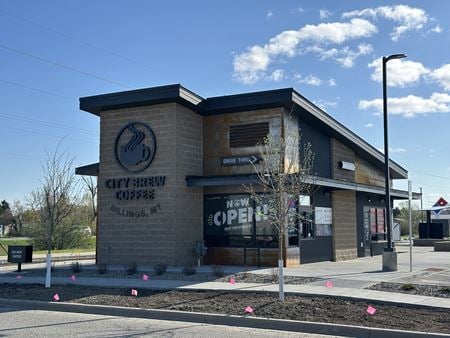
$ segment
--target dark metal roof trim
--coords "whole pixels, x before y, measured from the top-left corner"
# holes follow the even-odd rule
[[[80,109],[91,113],[98,116],[101,111],[157,104],[163,103],[176,102],[181,104],[195,111],[199,112],[198,104],[204,100],[203,98],[185,88],[179,84],[175,84],[173,85],[161,86],[157,87],[134,90],[99,95],[80,98]]]
[[[76,175],[91,176],[99,176],[99,163],[93,163],[95,164],[91,164],[75,168],[75,173]]]
[[[384,164],[384,155],[379,151],[356,134],[344,126],[328,114],[326,113],[294,90],[292,96],[292,100],[301,107],[302,107],[321,121],[333,129],[345,138],[372,156],[383,164]],[[391,160],[389,162],[389,167],[399,175],[394,178],[401,178],[408,179],[408,171],[395,162]]]
[[[80,98],[80,109],[98,115],[101,111],[131,107],[135,107],[162,103],[175,102],[185,106],[202,115],[211,115],[243,111],[282,107],[290,111],[297,105],[306,111],[310,116],[318,121],[339,137],[360,149],[362,153],[371,159],[373,158],[379,166],[384,164],[384,155],[365,141],[300,94],[292,88],[288,88],[215,97],[205,99],[190,91],[179,84],[170,85],[94,96]],[[393,178],[407,179],[408,171],[390,159],[390,166]]]
[[[281,89],[271,90],[238,94],[214,97],[208,98],[201,103],[200,106],[203,111],[203,115],[214,115],[219,114],[253,110],[281,107],[292,108],[293,104],[292,97],[293,88],[283,88]]]
[[[230,186],[237,186],[245,184],[258,184],[259,182],[258,177],[254,174],[249,174],[245,175],[221,176],[186,176],[187,186],[194,187]],[[372,186],[345,181],[319,177],[309,176],[305,181],[305,183],[313,184],[319,186],[335,189],[350,190],[375,194],[380,195],[385,195],[384,188]],[[391,189],[391,196],[400,199],[408,199],[408,192],[403,190]],[[413,193],[413,199],[420,199],[420,193]]]

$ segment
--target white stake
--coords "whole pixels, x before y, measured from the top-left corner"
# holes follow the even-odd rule
[[[45,286],[46,288],[50,288],[51,284],[51,254],[49,253],[47,253],[46,261],[47,267],[46,273]]]

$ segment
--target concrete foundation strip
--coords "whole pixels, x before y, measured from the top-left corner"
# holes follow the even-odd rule
[[[203,324],[220,325],[261,329],[307,333],[316,334],[368,338],[378,338],[402,337],[406,338],[433,337],[450,337],[445,334],[411,331],[407,331],[336,324],[274,319],[256,317],[188,312],[168,310],[145,309],[96,305],[90,305],[71,303],[62,303],[22,300],[0,299],[0,304],[3,306],[19,309],[52,311],[80,313],[99,315],[162,320],[187,322],[191,322]]]

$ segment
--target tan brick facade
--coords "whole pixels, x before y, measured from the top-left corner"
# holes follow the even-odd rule
[[[203,213],[203,188],[187,188],[185,180],[186,175],[202,175],[203,143],[203,133],[202,116],[176,103],[157,105],[100,112],[100,154],[98,224],[98,263],[115,264],[123,264],[129,262],[150,265],[157,263],[165,263],[171,265],[184,265],[192,263],[192,250],[196,240],[203,239],[202,217]],[[157,142],[156,154],[149,168],[138,174],[129,173],[118,165],[114,155],[115,140],[120,129],[128,123],[135,121],[146,123],[153,129]],[[113,190],[106,188],[105,183],[107,179],[125,177],[129,178],[165,175],[165,186],[155,187],[155,200],[126,201],[117,199]],[[127,217],[118,214],[117,209],[148,213],[148,217]]]
[[[348,260],[357,258],[357,247],[356,202],[356,195],[355,191],[343,191],[333,191],[332,196],[333,213],[332,217],[333,225],[333,259],[336,261]]]
[[[255,154],[259,154],[258,147],[248,147],[230,148],[229,143],[229,129],[231,125],[262,122],[269,122],[271,136],[275,138],[281,136],[282,128],[281,124],[282,108],[268,109],[209,116],[204,117],[204,140],[208,140],[204,144],[204,175],[209,176],[220,175],[243,174],[253,173],[254,169],[251,165],[233,166],[227,167],[221,165],[221,157]]]

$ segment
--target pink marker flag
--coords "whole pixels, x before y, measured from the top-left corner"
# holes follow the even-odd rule
[[[254,311],[252,307],[248,306],[245,308],[245,312],[252,314]]]
[[[74,273],[70,278],[72,281],[76,281],[76,277]]]
[[[149,279],[149,276],[145,274],[143,274],[142,277],[143,280],[146,281]]]
[[[369,305],[367,309],[367,313],[371,314],[371,315],[375,314],[376,310],[375,308]]]
[[[54,300],[55,301],[59,301],[60,299],[59,295],[58,294],[59,293],[54,294],[53,298]]]
[[[24,277],[20,275],[18,275],[17,274],[16,279],[21,279]]]
[[[333,282],[331,281],[327,281],[326,283],[326,287],[329,288],[333,288]]]
[[[234,278],[232,276],[229,281],[230,284],[234,285],[236,282]]]
[[[133,289],[131,291],[131,295],[133,296],[137,296],[138,294],[137,290]]]

